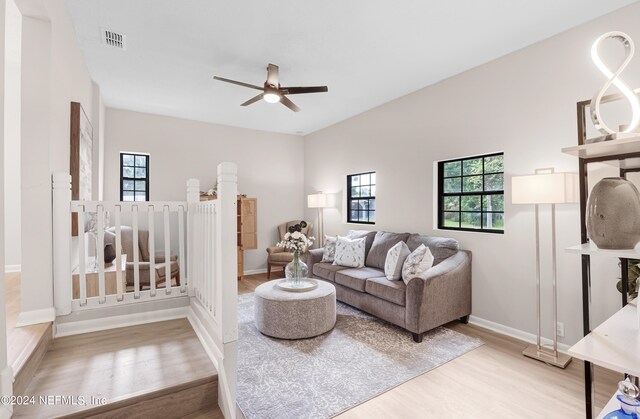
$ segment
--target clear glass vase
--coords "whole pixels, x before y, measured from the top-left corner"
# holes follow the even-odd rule
[[[286,265],[285,270],[285,276],[288,281],[291,285],[296,286],[300,284],[301,280],[307,278],[309,273],[308,266],[304,262],[300,260],[300,252],[293,252],[293,261]]]

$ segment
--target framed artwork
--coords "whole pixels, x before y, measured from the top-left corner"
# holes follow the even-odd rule
[[[70,149],[70,169],[72,181],[72,200],[91,200],[92,196],[92,157],[93,133],[91,124],[87,116],[80,103],[76,102],[71,102]],[[72,236],[78,236],[78,231],[77,212],[72,215]]]

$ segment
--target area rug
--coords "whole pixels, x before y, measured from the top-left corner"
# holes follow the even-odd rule
[[[238,404],[247,419],[275,419],[328,418],[349,409],[482,345],[481,341],[440,326],[424,335],[422,343],[415,343],[409,332],[371,316],[341,302],[337,302],[337,321],[334,330],[315,338],[298,340],[279,340],[262,335],[254,326],[254,304],[253,293],[239,296],[238,307]]]

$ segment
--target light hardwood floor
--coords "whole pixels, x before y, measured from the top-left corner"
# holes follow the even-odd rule
[[[20,310],[20,273],[5,273],[6,326],[7,334],[7,352],[8,364],[12,366],[14,373],[19,371],[25,364],[45,333],[51,333],[50,323],[33,325],[22,327],[16,327]]]
[[[584,417],[584,393],[582,369],[582,362],[574,359],[566,370],[560,369],[523,356],[521,352],[528,345],[524,342],[475,326],[452,322],[447,327],[464,334],[482,339],[484,345],[360,405],[338,416],[341,419],[404,418],[437,418],[454,417],[477,418],[505,418],[509,417],[528,418]],[[603,369],[596,369],[596,400],[597,412],[602,408],[613,394],[622,375]],[[250,293],[260,284],[267,281],[265,274],[244,277],[239,283],[239,294]],[[272,279],[282,276],[279,272]],[[407,332],[407,340],[412,338]]]

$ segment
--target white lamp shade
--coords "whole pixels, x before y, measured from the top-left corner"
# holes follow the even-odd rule
[[[547,173],[512,177],[512,204],[546,204],[575,203],[579,201],[578,183],[579,181],[578,174],[574,173]]]
[[[323,193],[317,193],[315,194],[311,194],[307,196],[308,208],[325,208],[329,207],[329,202],[328,195]]]

